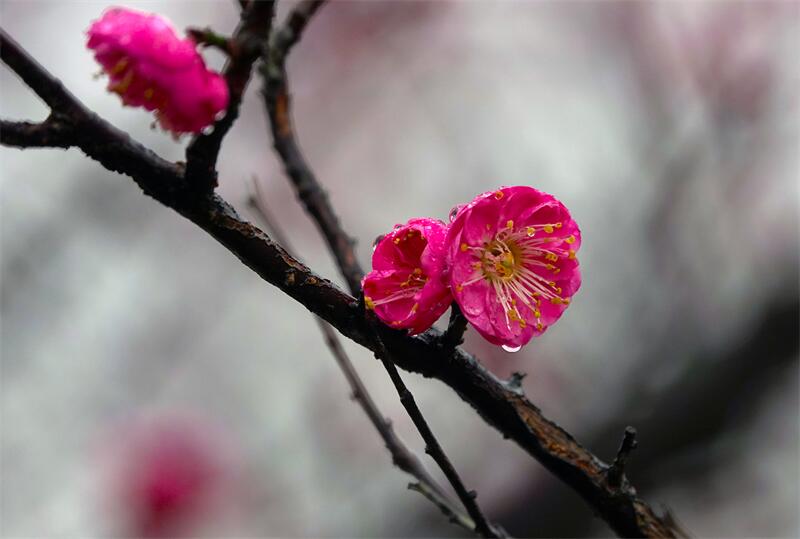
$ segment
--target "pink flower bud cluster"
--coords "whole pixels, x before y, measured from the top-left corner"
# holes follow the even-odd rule
[[[88,48],[94,51],[95,57],[110,78],[108,89],[120,95],[125,105],[144,108],[149,111],[155,111],[158,122],[163,128],[176,134],[199,132],[213,123],[218,114],[227,107],[229,97],[227,84],[221,75],[207,68],[194,43],[190,38],[181,39],[168,21],[160,16],[123,8],[113,8],[104,12],[101,18],[93,23],[88,30]]]
[[[479,195],[470,203],[454,209],[449,225],[433,219],[413,219],[404,225],[399,225],[376,243],[373,255],[373,269],[362,281],[366,306],[374,311],[377,317],[391,327],[408,329],[411,334],[421,333],[430,327],[455,300],[469,323],[487,340],[508,350],[517,350],[542,333],[560,318],[580,286],[581,278],[576,254],[581,244],[580,230],[565,206],[553,196],[527,186],[505,187]]]

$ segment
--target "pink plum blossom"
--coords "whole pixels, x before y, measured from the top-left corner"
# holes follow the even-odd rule
[[[125,105],[142,107],[149,111],[155,111],[158,121],[163,128],[177,134],[188,132],[196,133],[213,123],[218,114],[226,108],[229,98],[227,84],[222,76],[208,69],[191,39],[178,37],[170,22],[160,16],[123,8],[111,8],[89,27],[87,45],[110,78],[108,89],[120,95]]]
[[[483,337],[493,344],[502,345],[507,349],[517,349],[529,342],[532,337],[540,335],[562,315],[581,283],[578,261],[575,256],[581,242],[580,231],[566,207],[553,196],[527,186],[506,187],[479,195],[470,203],[458,209],[449,227],[446,240],[448,277],[453,296],[467,319]]]
[[[425,218],[410,219],[407,224],[398,226],[377,242],[372,259],[373,270],[362,280],[366,306],[374,311],[380,320],[394,328],[406,328],[414,335],[425,331],[447,310],[453,300],[443,276],[444,262],[444,244],[447,228],[442,221]]]

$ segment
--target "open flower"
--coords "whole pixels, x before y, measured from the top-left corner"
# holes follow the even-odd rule
[[[578,262],[575,256],[581,241],[580,232],[565,206],[552,196],[527,186],[507,187],[480,195],[470,203],[458,209],[449,228],[446,241],[449,282],[454,297],[468,321],[490,342],[514,350],[524,345],[534,336],[540,335],[562,315],[581,282]]]
[[[179,38],[170,23],[160,16],[122,8],[113,8],[104,12],[101,18],[93,23],[88,30],[88,47],[94,51],[96,58],[110,78],[108,89],[120,95],[125,105],[142,107],[150,111],[156,111],[157,118],[162,127],[177,134],[200,131],[214,122],[217,115],[226,108],[228,101],[228,89],[225,80],[217,73],[207,69],[192,40]]]
[[[447,229],[445,224],[438,220],[419,218],[397,227],[377,242],[372,259],[373,270],[362,280],[366,306],[374,311],[378,318],[392,327],[409,329],[411,334],[421,333],[429,328],[448,308],[452,301],[452,297],[443,278],[444,260],[444,241]]]

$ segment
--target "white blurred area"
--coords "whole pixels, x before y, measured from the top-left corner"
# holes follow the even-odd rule
[[[799,532],[797,339],[800,4],[785,2],[610,3],[492,2],[333,2],[322,9],[289,60],[299,141],[368,268],[372,239],[415,215],[446,218],[451,207],[498,185],[529,184],[554,194],[567,205],[582,229],[582,288],[560,322],[518,354],[506,354],[469,333],[466,346],[499,376],[524,370],[526,393],[546,414],[609,460],[627,423],[643,432],[630,475],[643,497],[659,508],[663,502],[694,536],[794,536]],[[24,150],[0,148],[2,420],[2,534],[11,537],[132,535],[115,510],[105,461],[122,426],[188,417],[221,439],[230,471],[223,502],[179,509],[198,521],[169,534],[217,536],[435,536],[459,534],[422,497],[405,489],[409,478],[393,467],[380,439],[353,401],[307,310],[261,280],[198,228],[147,197],[128,179],[106,171],[76,150]],[[550,480],[540,465],[499,435],[442,383],[404,375],[441,442],[487,512],[519,536],[610,533],[575,496]],[[99,70],[85,46],[85,29],[111,3],[2,0],[1,26],[92,109],[166,158],[181,161],[187,143],[150,128],[151,118],[143,110],[125,109],[93,74]],[[296,202],[273,153],[257,82],[248,89],[240,119],[222,146],[219,191],[246,216],[250,177],[257,176],[300,257],[323,276],[342,282],[320,238]],[[238,17],[236,1],[127,3],[169,17],[178,28],[210,26],[231,33]],[[420,441],[379,364],[364,350],[347,342],[353,361],[402,437],[421,452]],[[0,71],[1,118],[40,121],[48,111],[5,65]],[[541,499],[564,500],[553,512],[536,511]],[[213,66],[223,65],[219,53],[205,52]],[[709,420],[706,405],[723,410]]]

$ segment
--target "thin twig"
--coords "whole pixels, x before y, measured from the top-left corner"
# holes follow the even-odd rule
[[[352,243],[340,225],[327,197],[315,197],[313,193],[325,193],[301,153],[293,132],[285,60],[292,46],[298,42],[305,27],[322,2],[313,0],[300,3],[289,15],[286,23],[274,33],[265,55],[265,66],[263,71],[266,81],[264,92],[276,149],[283,159],[288,174],[308,212],[327,241],[354,295],[361,290],[360,279],[361,273],[352,250]],[[475,523],[474,531],[484,537],[501,537],[506,534],[497,527],[489,524],[477,504],[475,491],[467,492],[457,472],[438,442],[410,392],[405,385],[389,355],[387,348],[376,332],[376,338],[380,351],[378,355],[397,390],[403,405],[426,443],[426,450],[442,470]],[[464,330],[455,314],[453,332],[446,342],[452,346],[453,342],[460,340]],[[305,198],[302,189],[309,195]]]
[[[229,101],[224,117],[215,122],[212,133],[196,135],[188,146],[186,152],[186,178],[200,192],[213,190],[217,183],[216,164],[223,139],[238,116],[243,95],[249,81],[253,64],[261,54],[261,43],[268,40],[274,13],[274,0],[253,1],[241,14],[241,21],[225,46],[230,57],[223,71],[229,90]]]
[[[452,505],[442,504],[441,499],[424,484],[418,482],[408,484],[408,489],[420,493],[437,506],[444,515],[453,523],[473,532],[475,529],[475,523],[469,516],[459,511],[454,511]]]
[[[205,197],[194,196],[187,187],[183,168],[160,157],[86,108],[4,31],[0,30],[0,58],[52,108],[64,111],[75,137],[67,141],[109,170],[130,176],[143,192],[186,218],[208,233],[261,277],[328,322],[343,335],[374,352],[379,351],[373,327],[355,298],[345,293],[289,255],[262,231],[239,217],[233,207],[215,193]],[[463,400],[475,408],[481,417],[504,436],[513,440],[563,482],[577,492],[593,510],[621,536],[674,537],[677,533],[671,524],[640,498],[633,486],[623,483],[619,489],[610,488],[606,480],[607,465],[579,443],[567,432],[548,418],[520,392],[513,392],[469,354],[459,348],[445,355],[437,343],[442,334],[434,329],[416,337],[409,337],[396,332],[383,332],[383,338],[393,353],[393,359],[400,368],[442,381],[456,391]]]
[[[430,475],[416,454],[405,445],[395,432],[390,421],[381,413],[346,353],[334,329],[318,316],[313,316],[324,337],[326,343],[351,388],[353,398],[361,407],[381,437],[392,458],[393,464],[416,479],[415,488],[410,488],[422,494],[436,505],[450,521],[471,531],[475,529],[473,521],[453,504],[444,491]],[[269,210],[257,178],[253,178],[253,194],[249,200],[249,204],[262,220],[275,239],[290,252],[294,251],[289,240]]]
[[[404,383],[392,360],[386,347],[380,337],[376,337],[378,344],[376,355],[381,361],[389,375],[399,396],[400,400],[426,444],[425,450],[434,460],[445,475],[475,524],[474,531],[481,536],[490,538],[505,537],[506,533],[502,528],[489,523],[476,502],[477,494],[474,490],[468,492],[463,482],[432,431],[417,405],[413,396]]]
[[[269,47],[265,47],[261,72],[264,82],[263,95],[269,116],[274,146],[280,157],[297,196],[323,236],[352,294],[357,296],[361,288],[362,271],[354,251],[354,241],[345,233],[325,191],[320,185],[302,153],[295,135],[291,117],[290,98],[285,62],[289,49],[297,42],[305,27],[322,2],[315,0],[300,2],[290,14],[286,23],[273,32]]]

